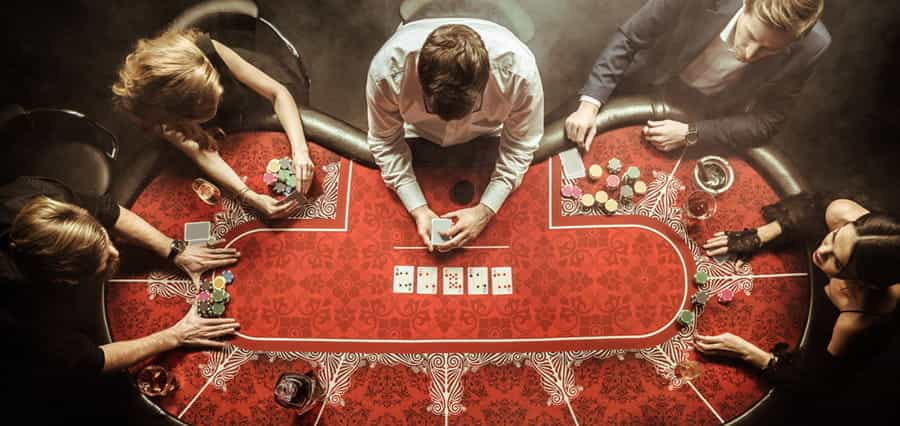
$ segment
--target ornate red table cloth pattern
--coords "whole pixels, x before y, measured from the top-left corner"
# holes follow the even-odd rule
[[[612,156],[641,169],[650,191],[612,217],[559,195],[565,180],[557,157],[533,166],[515,193],[470,248],[447,255],[427,254],[399,200],[381,182],[380,174],[311,144],[317,175],[309,202],[286,220],[262,223],[253,211],[226,196],[217,206],[206,205],[191,191],[191,177],[170,171],[156,178],[137,199],[133,210],[170,236],[180,235],[184,222],[212,220],[214,234],[242,252],[226,315],[241,321],[240,335],[223,351],[172,352],[152,361],[170,367],[181,383],[176,393],[156,401],[169,413],[191,423],[289,423],[293,414],[275,404],[271,391],[280,372],[315,370],[326,391],[326,405],[298,421],[323,424],[375,423],[494,424],[718,423],[742,413],[760,398],[766,389],[747,368],[700,358],[690,352],[692,335],[730,331],[766,348],[781,340],[796,345],[805,326],[809,297],[806,259],[798,252],[759,255],[739,269],[731,259],[709,259],[696,245],[718,230],[743,228],[761,223],[759,208],[777,198],[765,180],[741,159],[728,158],[737,173],[733,187],[719,198],[715,217],[687,228],[679,205],[692,184],[693,161],[683,153],[662,154],[640,143],[639,127],[618,129],[599,136],[584,164],[604,164]],[[149,260],[139,270],[126,273],[109,283],[107,299],[110,330],[115,340],[140,337],[178,320],[197,294],[194,284],[162,261]],[[515,293],[504,296],[394,294],[391,287],[394,265],[512,267]],[[230,136],[221,153],[256,192],[267,191],[261,177],[268,160],[286,155],[289,147],[282,133],[255,133]],[[493,167],[419,168],[416,173],[433,209],[439,214],[461,207],[450,201],[450,186],[463,178],[484,189]],[[712,277],[702,288],[713,294],[727,288],[739,294],[727,308],[712,301],[705,307],[691,307],[690,297],[697,289],[691,278],[698,269]],[[676,375],[674,365],[685,357],[700,360],[702,375],[689,382]],[[698,322],[681,328],[674,321],[680,309],[694,309]],[[577,183],[590,192],[601,188],[583,178]]]

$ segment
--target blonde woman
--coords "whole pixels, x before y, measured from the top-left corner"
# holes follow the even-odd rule
[[[314,165],[310,158],[298,110],[293,97],[285,85],[277,81],[247,61],[230,48],[212,39],[204,33],[192,29],[180,31],[169,31],[155,38],[139,40],[134,51],[128,55],[119,72],[118,81],[112,86],[115,104],[148,131],[153,132],[175,146],[189,157],[212,179],[269,218],[284,217],[296,207],[296,201],[279,202],[268,195],[256,193],[248,187],[218,153],[217,139],[224,134],[219,127],[209,131],[200,125],[206,123],[214,126],[227,121],[253,101],[252,97],[261,97],[271,102],[291,145],[293,163],[298,180],[298,191],[307,192],[314,174]]]

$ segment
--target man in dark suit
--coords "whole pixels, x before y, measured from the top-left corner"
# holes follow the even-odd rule
[[[589,149],[596,131],[594,123],[599,110],[613,93],[656,93],[690,112],[697,122],[685,123],[672,120],[649,121],[643,130],[643,137],[658,149],[665,151],[700,142],[706,145],[723,145],[736,149],[764,144],[776,134],[805,82],[832,40],[820,18],[825,0],[649,0],[641,9],[619,28],[596,62],[581,94],[579,108],[566,119],[566,135],[584,150]]]

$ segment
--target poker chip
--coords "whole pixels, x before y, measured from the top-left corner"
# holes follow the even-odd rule
[[[594,206],[595,202],[594,196],[590,194],[583,194],[580,199],[581,205],[585,208],[590,208]]]
[[[232,283],[234,279],[234,275],[232,271],[231,270],[227,270],[222,273],[222,276],[225,280],[226,284],[230,284]]]
[[[622,167],[622,164],[620,160],[616,158],[611,158],[607,163],[607,169],[610,174],[617,174],[621,171]]]
[[[224,301],[226,296],[226,292],[224,290],[220,289],[215,289],[212,293],[212,298],[213,302],[219,303]]]
[[[620,199],[623,203],[627,203],[631,202],[634,196],[634,192],[630,185],[623,185],[620,189]]]
[[[709,279],[708,275],[705,271],[699,270],[694,275],[694,281],[697,285],[701,285],[705,284],[708,280]]]
[[[214,316],[219,317],[223,315],[225,311],[225,305],[222,303],[214,303],[211,308],[211,312]]]
[[[639,195],[643,195],[646,194],[648,188],[647,187],[646,183],[640,180],[636,180],[638,181],[635,181],[633,187],[635,194]]]
[[[606,189],[611,192],[616,191],[619,187],[621,182],[619,177],[615,175],[609,175],[606,179]]]
[[[618,209],[618,202],[614,199],[608,199],[604,204],[604,210],[609,214],[614,214]]]
[[[211,294],[213,290],[212,284],[210,280],[202,280],[199,289],[201,291],[205,291]]]
[[[279,160],[280,165],[280,169],[285,170],[291,170],[292,168],[292,160],[288,158],[281,158],[283,159]]]
[[[278,178],[274,173],[270,172],[267,172],[263,174],[263,182],[267,185],[272,185],[276,182],[277,182]]]
[[[273,190],[274,191],[277,193],[283,193],[286,191],[286,187],[283,183],[279,182],[274,185]]]
[[[603,169],[600,165],[594,164],[589,167],[588,172],[589,177],[592,181],[596,181],[600,179],[602,177],[603,173]]]
[[[627,183],[632,183],[639,179],[641,174],[639,168],[635,166],[630,166],[623,175],[623,181]]]
[[[572,198],[576,199],[580,199],[582,197],[583,193],[582,189],[578,186],[574,186],[572,192]]]
[[[731,302],[735,295],[734,291],[726,288],[719,291],[718,295],[718,299],[719,303],[723,304],[727,304]]]
[[[211,302],[197,302],[197,313],[201,315],[200,316],[204,317],[208,317],[212,315],[210,311],[212,304]]]
[[[606,191],[601,190],[596,192],[595,196],[595,202],[598,204],[605,204],[609,199],[609,197]]]
[[[699,291],[694,294],[691,298],[693,304],[698,305],[704,305],[708,302],[710,297],[708,293],[704,291]]]
[[[692,311],[682,309],[684,310],[679,311],[677,318],[677,322],[683,326],[689,326],[693,323],[694,319],[694,315]]]
[[[211,298],[211,294],[208,292],[204,290],[199,292],[196,298],[198,302],[202,303],[205,302],[210,302]]]
[[[225,278],[221,276],[216,276],[212,281],[212,285],[214,289],[220,289],[218,290],[224,289],[227,283],[226,282]]]
[[[564,197],[568,198],[572,198],[573,196],[573,189],[576,187],[572,184],[566,184],[561,187],[561,195]]]
[[[290,188],[296,188],[297,184],[297,180],[295,176],[293,175],[289,175],[285,181],[285,185]]]
[[[278,172],[281,168],[281,164],[279,160],[277,159],[271,159],[266,168],[266,171],[273,174]]]
[[[286,169],[281,169],[277,174],[278,179],[279,183],[283,183],[292,175],[290,171]]]

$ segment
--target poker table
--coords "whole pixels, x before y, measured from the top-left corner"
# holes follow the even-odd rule
[[[446,254],[427,253],[414,230],[414,223],[364,152],[364,133],[351,128],[327,129],[308,110],[303,113],[317,174],[308,201],[287,219],[267,222],[226,193],[216,205],[205,204],[192,190],[195,169],[167,167],[142,190],[131,209],[169,236],[181,236],[186,222],[211,221],[212,234],[243,253],[227,290],[231,296],[225,315],[241,322],[240,331],[223,350],[175,350],[141,363],[163,365],[175,375],[179,387],[168,395],[151,401],[171,420],[195,424],[670,424],[714,424],[744,420],[765,409],[773,393],[751,368],[739,363],[707,358],[692,351],[692,335],[733,332],[766,349],[781,341],[793,346],[803,343],[811,318],[810,264],[802,249],[764,252],[739,267],[732,258],[708,258],[699,245],[718,230],[735,230],[763,223],[760,208],[803,184],[772,152],[721,153],[735,170],[734,185],[718,197],[716,215],[704,221],[689,221],[683,213],[684,198],[695,186],[691,175],[698,157],[710,152],[659,152],[640,140],[640,122],[683,115],[679,110],[641,97],[611,101],[598,119],[598,135],[583,164],[605,164],[612,156],[640,170],[649,190],[611,216],[561,195],[563,185],[575,184],[587,192],[603,189],[600,183],[564,177],[557,152],[567,147],[560,122],[548,125],[542,145],[521,184],[481,234],[463,249]],[[138,338],[173,324],[184,315],[199,292],[196,285],[163,260],[147,256],[131,260],[105,288],[106,320],[112,340]],[[437,294],[398,294],[392,289],[396,266],[510,268],[513,294],[445,294],[439,280]],[[261,130],[230,135],[221,146],[221,154],[257,193],[269,191],[261,178],[269,161],[290,153],[285,134]],[[451,187],[462,179],[474,183],[474,205],[491,176],[493,161],[436,162],[416,166],[416,175],[432,209],[439,214],[465,207],[451,200]],[[325,391],[324,403],[301,417],[275,403],[272,390],[282,372],[313,372]],[[702,373],[691,381],[677,373],[676,363],[697,360]],[[691,298],[700,288],[713,296],[705,306],[693,306]],[[683,308],[697,315],[692,325],[680,325],[675,318]],[[718,303],[715,296],[727,288],[737,294],[729,304]],[[693,278],[696,271],[706,271],[710,280],[698,287]]]

